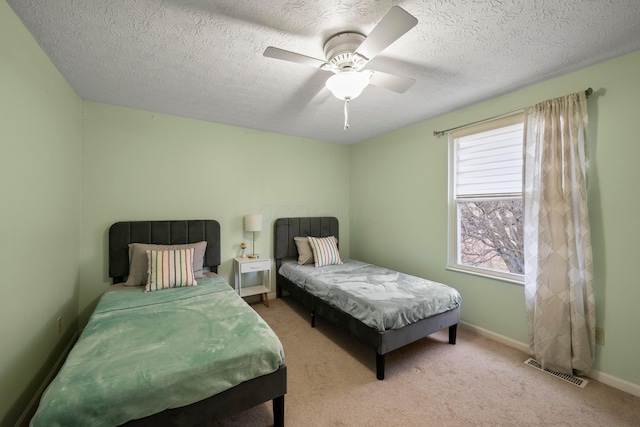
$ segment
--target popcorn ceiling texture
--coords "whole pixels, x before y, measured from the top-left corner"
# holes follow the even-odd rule
[[[55,0],[6,0],[82,99],[339,143],[355,143],[487,99],[612,58],[640,50],[640,0],[451,0],[447,1],[295,0]],[[394,4],[402,7],[417,18],[419,24],[371,61],[368,68],[416,79],[416,83],[404,95],[370,86],[350,104],[350,130],[344,131],[342,102],[332,97],[320,105],[308,105],[330,74],[303,65],[262,57],[263,50],[270,45],[324,60],[323,43],[336,32],[355,31],[367,35]]]

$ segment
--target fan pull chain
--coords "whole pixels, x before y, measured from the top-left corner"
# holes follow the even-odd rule
[[[349,129],[349,120],[348,109],[348,105],[350,101],[350,98],[345,98],[344,111],[345,118],[344,125],[344,129],[347,130]]]

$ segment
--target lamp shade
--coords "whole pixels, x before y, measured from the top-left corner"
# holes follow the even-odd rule
[[[342,71],[332,76],[326,81],[325,86],[338,98],[343,100],[350,99],[354,99],[361,94],[364,89],[369,83],[372,74],[367,72],[347,71]]]
[[[261,231],[262,227],[262,214],[251,214],[249,215],[245,215],[244,220],[244,227],[245,231],[255,232],[256,231]]]

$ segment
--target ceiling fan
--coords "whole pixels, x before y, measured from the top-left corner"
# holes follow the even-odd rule
[[[338,99],[344,100],[345,123],[344,128],[349,129],[348,114],[348,106],[349,102],[359,96],[369,84],[396,92],[403,93],[415,83],[414,79],[399,76],[365,68],[368,62],[412,28],[418,23],[417,19],[399,6],[394,6],[375,27],[368,36],[355,32],[342,32],[331,37],[325,42],[324,49],[326,60],[322,60],[271,46],[267,47],[263,54],[267,57],[303,64],[334,73],[325,83],[325,88],[311,102],[323,102],[331,91]]]

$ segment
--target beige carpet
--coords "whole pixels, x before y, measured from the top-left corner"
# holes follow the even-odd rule
[[[640,398],[591,380],[584,389],[523,364],[528,356],[520,351],[459,328],[457,345],[447,344],[448,334],[445,330],[387,355],[385,381],[375,380],[375,353],[322,320],[317,320],[315,330],[310,327],[308,313],[295,302],[286,298],[271,301],[270,309],[258,303],[253,306],[275,331],[283,343],[288,371],[288,392],[285,399],[285,423],[287,427],[314,426],[640,426]],[[216,424],[220,426],[269,426],[273,424],[270,402]]]

